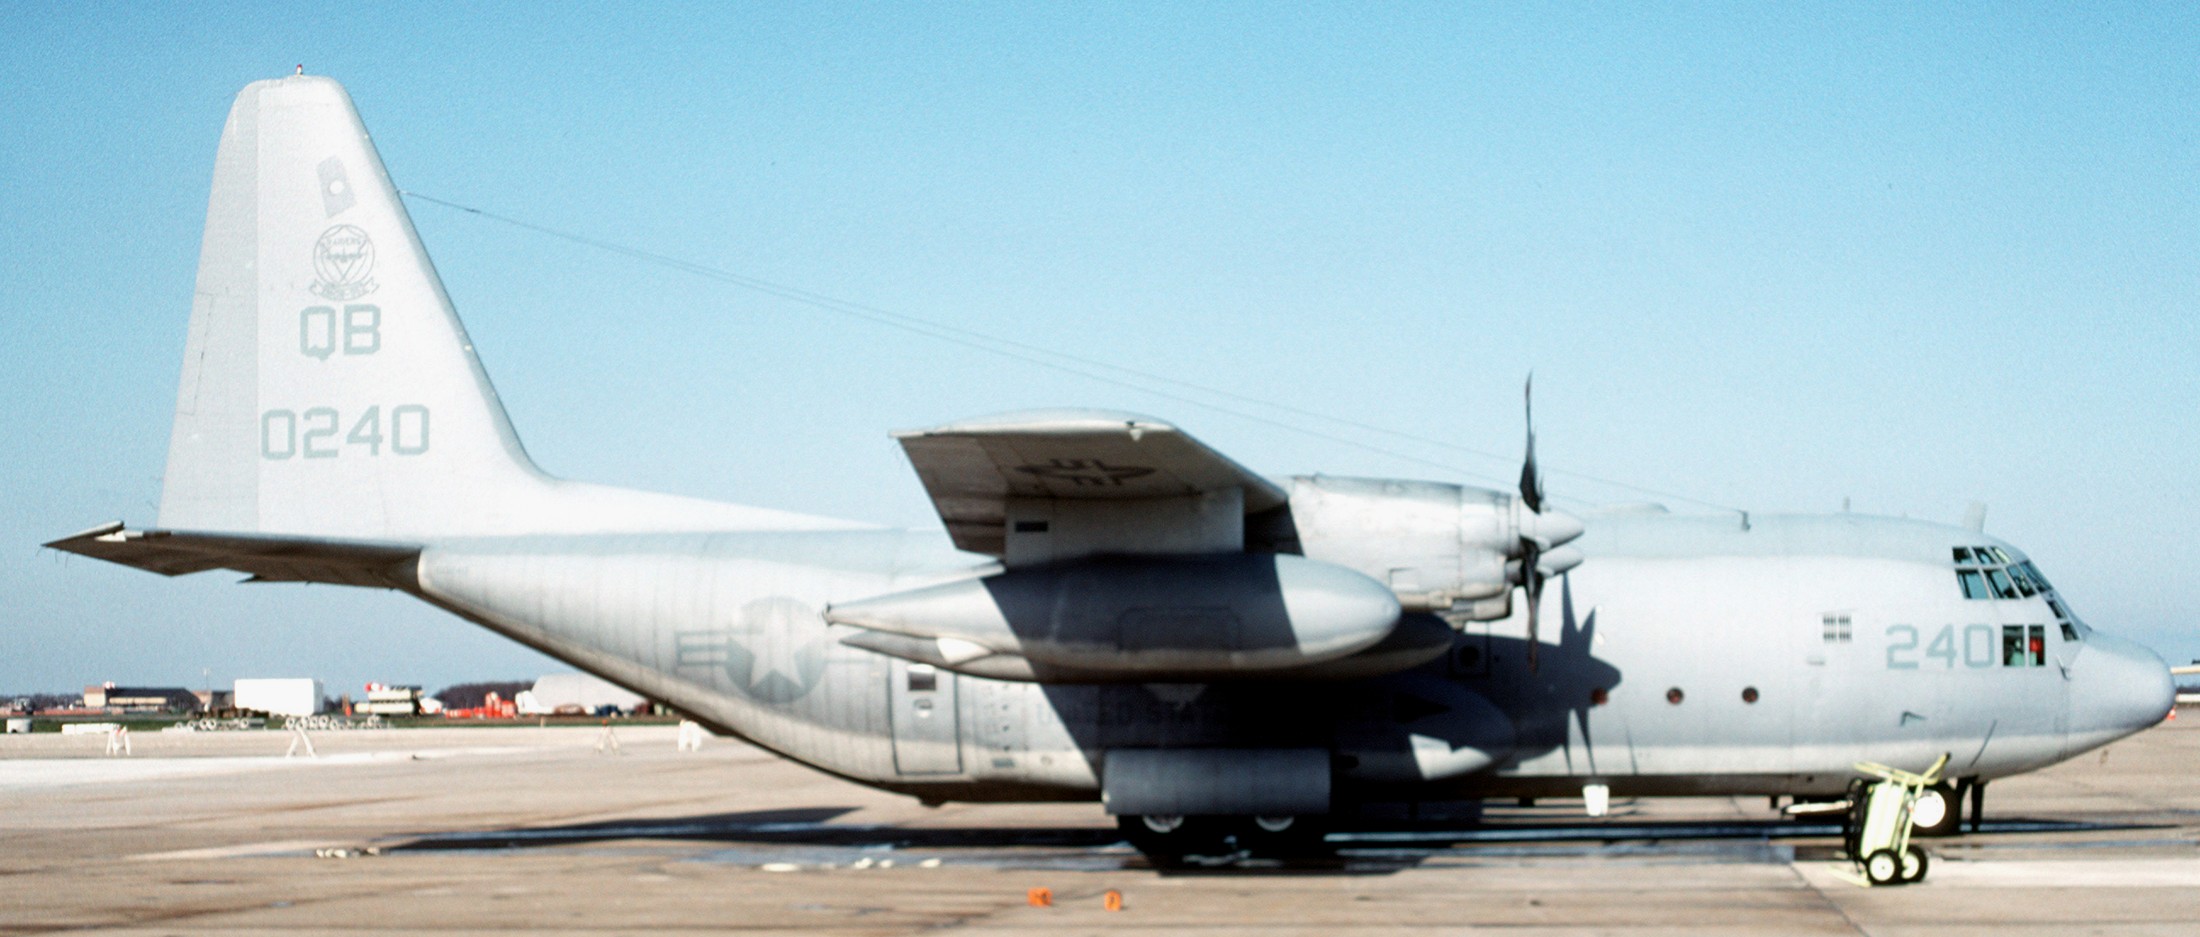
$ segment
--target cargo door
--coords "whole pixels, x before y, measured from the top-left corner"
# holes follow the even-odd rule
[[[908,776],[960,774],[962,767],[959,739],[956,674],[927,665],[895,659],[888,671],[891,727],[896,773]]]

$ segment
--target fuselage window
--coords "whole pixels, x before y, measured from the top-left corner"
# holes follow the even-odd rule
[[[2028,625],[2004,625],[2002,630],[2004,667],[2043,667],[2045,663],[2045,625]]]
[[[2057,621],[2067,641],[2082,641],[2090,631],[2084,624],[2076,619],[2062,603],[2057,595],[2043,592],[2044,599]]]
[[[2002,548],[1985,546],[1952,547],[1958,566],[1955,570],[1964,598],[1972,600],[2002,599],[2011,600],[2043,598],[2054,613],[2058,621],[2071,625],[2065,632],[2077,634],[2069,640],[2082,640],[2087,629],[2073,618],[2060,603],[2050,584],[2030,560],[2014,561]]]

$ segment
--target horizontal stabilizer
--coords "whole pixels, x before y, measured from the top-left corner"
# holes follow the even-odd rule
[[[45,544],[49,548],[174,577],[214,569],[228,569],[248,574],[256,581],[324,583],[396,589],[411,587],[420,545],[288,536],[158,530],[128,530],[122,522],[114,522]]]

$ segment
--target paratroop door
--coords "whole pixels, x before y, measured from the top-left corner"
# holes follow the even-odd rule
[[[902,776],[956,774],[962,771],[957,711],[956,674],[926,665],[896,659],[888,670],[890,711],[896,771]]]

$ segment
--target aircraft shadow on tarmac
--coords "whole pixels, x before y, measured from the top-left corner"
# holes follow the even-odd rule
[[[1150,868],[1154,865],[1128,847],[1114,829],[1088,827],[909,827],[834,823],[857,807],[823,806],[675,817],[624,819],[585,824],[415,833],[386,838],[381,851],[493,851],[651,840],[725,844],[727,849],[708,858],[735,863],[795,859],[826,866],[890,855],[910,862],[933,857],[954,865]],[[1589,857],[1608,855],[1679,861],[1770,861],[1788,858],[1836,860],[1839,846],[1819,844],[1774,847],[1776,841],[1838,837],[1838,824],[1787,820],[1635,821],[1623,817],[1608,821],[1527,819],[1492,823],[1426,822],[1374,823],[1331,834],[1320,853],[1283,859],[1230,855],[1202,858],[1158,870],[1172,874],[1384,874],[1418,866],[1435,857],[1508,861],[1537,857]],[[2013,818],[1985,823],[1984,835],[2147,829],[2143,824],[2111,824]]]
[[[1040,847],[1095,848],[1122,841],[1114,829],[1090,828],[952,827],[915,828],[831,823],[858,807],[824,806],[662,818],[624,819],[585,824],[472,831],[427,832],[402,836],[384,850],[470,850],[527,848],[628,840],[665,840],[818,846],[926,849]]]

